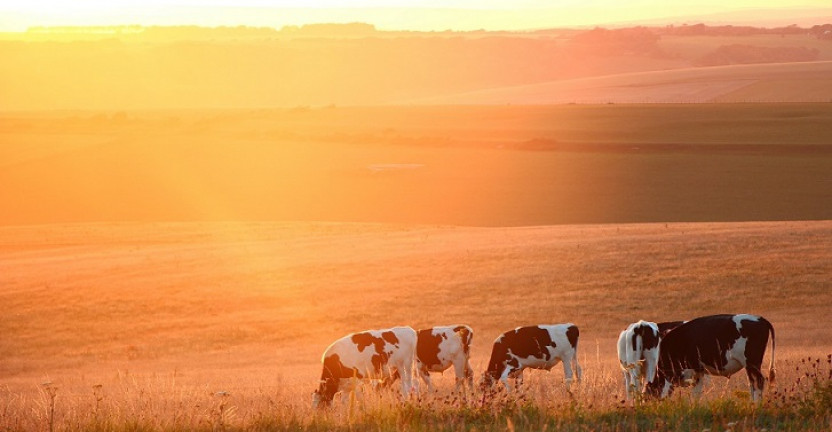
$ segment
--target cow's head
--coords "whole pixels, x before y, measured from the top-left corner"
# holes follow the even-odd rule
[[[337,382],[333,382],[333,380],[321,380],[318,388],[312,394],[312,407],[316,409],[319,408],[325,408],[329,407],[337,390]]]
[[[312,394],[312,408],[315,409],[322,408],[322,401],[321,394],[319,390],[315,390]]]
[[[644,395],[655,398],[665,398],[671,394],[675,385],[682,381],[682,376],[663,370],[660,367],[656,372],[654,379],[646,383],[644,390]]]

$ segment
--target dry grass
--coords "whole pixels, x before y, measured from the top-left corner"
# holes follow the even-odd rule
[[[796,382],[802,370],[793,370],[800,358],[828,354],[832,332],[817,322],[828,314],[830,299],[828,245],[832,243],[830,222],[785,222],[779,223],[598,225],[483,229],[477,228],[315,223],[119,224],[50,225],[0,228],[0,301],[9,312],[0,325],[0,427],[16,430],[46,429],[49,400],[45,381],[56,390],[54,423],[56,430],[178,430],[228,427],[249,429],[414,428],[419,425],[446,424],[453,428],[501,429],[509,418],[524,428],[593,424],[599,429],[620,429],[605,416],[619,414],[621,391],[614,351],[616,333],[633,319],[677,319],[722,312],[760,313],[776,324],[781,390]],[[491,341],[502,331],[521,324],[572,321],[582,328],[580,354],[587,378],[571,400],[561,388],[562,371],[528,374],[529,396],[526,402],[477,408],[468,405],[439,409],[445,401],[410,403],[400,410],[393,401],[368,402],[352,413],[344,407],[320,418],[309,410],[309,396],[319,373],[319,355],[330,341],[352,330],[406,324],[418,327],[462,321],[474,327],[473,366],[482,371]],[[706,400],[723,405],[746,390],[745,377],[738,373],[726,386],[723,379],[713,379]],[[644,417],[668,420],[669,412],[640,412]],[[438,380],[447,392],[452,385],[448,376]],[[663,430],[681,422],[647,427]],[[743,416],[744,407],[726,411]]]

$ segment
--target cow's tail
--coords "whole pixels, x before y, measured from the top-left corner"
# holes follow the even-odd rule
[[[775,363],[775,333],[773,325],[769,321],[768,325],[771,338],[771,347],[772,347],[770,359],[769,374],[768,378],[770,383],[774,383],[776,374]]]

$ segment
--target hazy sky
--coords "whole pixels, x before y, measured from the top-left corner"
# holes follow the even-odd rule
[[[442,30],[446,29],[463,30],[482,28],[491,30],[516,29],[599,24],[718,13],[765,8],[797,8],[830,7],[830,0],[727,0],[723,1],[703,0],[173,0],[13,0],[0,2],[0,30],[21,31],[31,26],[46,25],[105,25],[128,24],[161,25],[191,24],[211,26],[222,25],[246,25],[280,27],[284,25],[317,22],[368,22],[384,29]]]

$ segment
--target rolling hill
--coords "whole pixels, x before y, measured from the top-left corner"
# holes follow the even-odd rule
[[[618,74],[605,76],[553,81],[540,84],[497,88],[417,100],[411,103],[434,105],[455,104],[468,105],[497,104],[538,105],[571,103],[692,103],[737,102],[832,102],[832,61],[742,65],[734,65]]]

